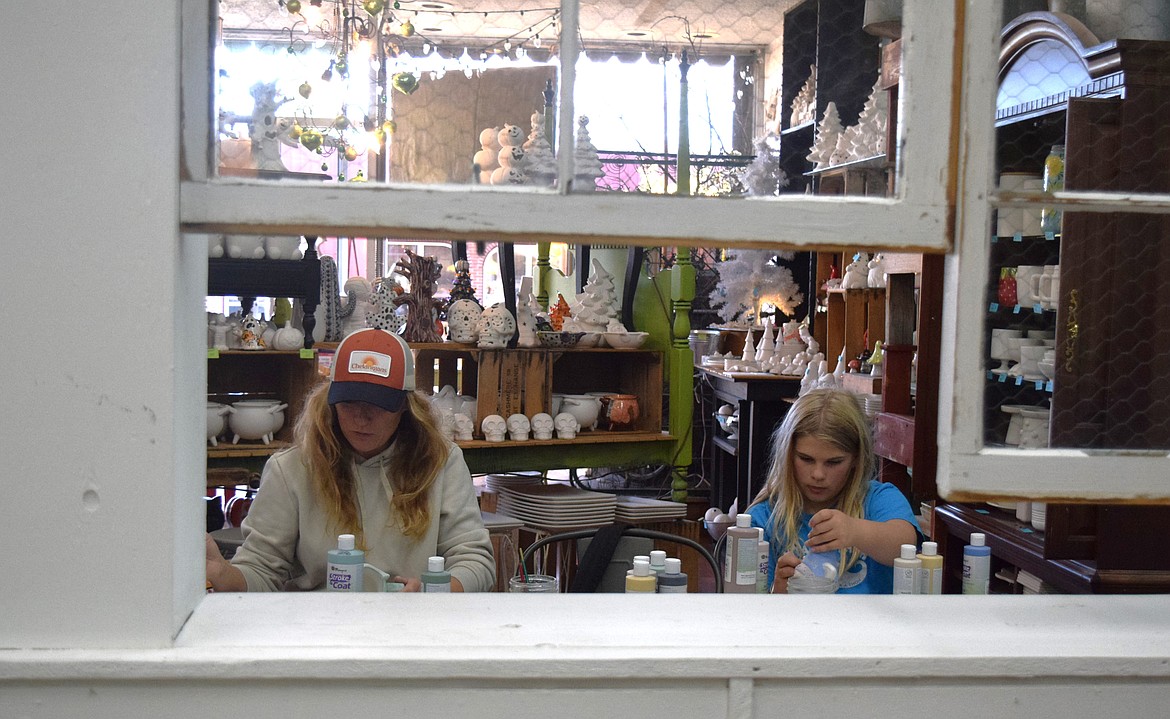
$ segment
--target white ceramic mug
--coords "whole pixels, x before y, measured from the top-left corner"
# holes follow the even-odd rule
[[[1044,266],[1026,265],[1020,265],[1016,269],[1017,292],[1018,302],[1020,306],[1030,307],[1038,301],[1037,294],[1039,287],[1038,281],[1044,270]]]

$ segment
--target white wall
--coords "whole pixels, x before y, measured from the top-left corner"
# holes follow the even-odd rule
[[[1170,682],[1170,601],[1164,598],[915,598],[682,597],[678,598],[562,597],[538,607],[527,597],[216,595],[200,604],[203,356],[201,337],[202,242],[182,253],[176,232],[178,165],[178,13],[176,3],[41,3],[25,3],[7,13],[0,92],[7,115],[9,163],[0,197],[0,233],[8,260],[0,265],[5,422],[0,451],[0,716],[194,716],[242,712],[255,717],[358,712],[428,716],[592,716],[619,708],[648,717],[732,717],[840,714],[1110,716],[1162,713]]]

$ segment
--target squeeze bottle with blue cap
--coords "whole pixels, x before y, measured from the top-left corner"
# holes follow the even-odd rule
[[[451,593],[451,577],[450,572],[446,571],[444,556],[433,556],[428,559],[428,570],[421,575],[422,591],[426,593]]]
[[[984,533],[971,533],[970,538],[970,543],[964,547],[963,556],[962,579],[962,594],[989,594],[990,566],[990,548],[985,545],[986,539]]]
[[[326,587],[327,591],[338,591],[359,592],[363,591],[363,578],[365,558],[364,551],[355,548],[355,536],[351,534],[343,534],[338,536],[338,548],[327,552]]]

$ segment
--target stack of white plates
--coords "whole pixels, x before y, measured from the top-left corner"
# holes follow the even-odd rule
[[[528,526],[540,529],[561,530],[589,528],[614,523],[616,500],[614,495],[583,490],[561,484],[546,485],[522,485],[500,487],[498,502],[498,512],[522,520]]]
[[[541,484],[544,480],[540,474],[488,474],[485,479],[485,485],[488,490],[494,492],[499,493],[501,488],[517,486],[532,486]]]
[[[662,521],[685,518],[686,514],[686,505],[681,503],[629,496],[617,497],[616,503],[615,516],[617,520],[629,522],[643,522]]]

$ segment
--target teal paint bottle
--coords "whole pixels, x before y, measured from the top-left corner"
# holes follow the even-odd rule
[[[428,559],[428,570],[421,575],[422,590],[426,593],[451,593],[451,574],[445,570],[445,559],[441,556],[433,556]]]
[[[364,551],[355,548],[355,538],[353,534],[343,534],[338,537],[338,548],[327,552],[326,583],[326,590],[331,591],[338,591],[359,592],[363,591],[363,579],[365,558]]]

